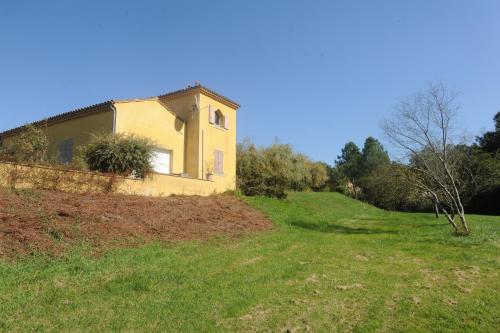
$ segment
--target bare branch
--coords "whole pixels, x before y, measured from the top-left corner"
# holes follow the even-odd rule
[[[393,119],[385,121],[382,125],[382,129],[393,144],[405,151],[409,160],[409,166],[414,174],[414,183],[417,188],[430,194],[433,200],[439,204],[450,223],[458,233],[459,229],[453,220],[454,212],[459,215],[463,233],[468,235],[469,231],[462,202],[460,186],[463,182],[461,178],[468,175],[462,167],[464,161],[462,155],[454,153],[457,147],[452,141],[453,135],[452,131],[455,115],[457,94],[447,88],[443,83],[433,85],[426,91],[400,102],[396,109]],[[450,206],[451,214],[445,209],[444,205]]]

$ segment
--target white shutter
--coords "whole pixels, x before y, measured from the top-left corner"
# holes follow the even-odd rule
[[[210,104],[209,107],[209,123],[214,124],[215,122],[215,112],[212,108]]]
[[[214,150],[214,172],[217,173],[218,173],[219,167],[219,157],[218,150]]]
[[[224,166],[223,168],[224,162],[223,164],[224,156],[223,151],[220,151],[219,161],[220,173],[221,175],[224,174]]]
[[[214,153],[214,169],[215,173],[221,175],[224,173],[223,162],[223,151],[217,150],[215,150]]]
[[[225,115],[224,118],[224,128],[227,129],[228,129],[229,120],[228,119],[228,115]]]

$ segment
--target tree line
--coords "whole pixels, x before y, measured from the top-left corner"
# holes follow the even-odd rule
[[[392,143],[399,153],[400,159],[391,160],[387,151],[377,138],[367,137],[361,149],[353,142],[347,142],[332,166],[322,162],[313,162],[306,155],[295,152],[291,145],[275,143],[268,147],[258,147],[246,139],[237,149],[237,170],[238,188],[246,195],[263,195],[285,198],[287,191],[336,191],[370,203],[383,209],[406,211],[433,211],[437,216],[444,215],[457,234],[468,234],[470,229],[464,212],[500,215],[500,111],[493,118],[495,130],[484,133],[471,143],[464,139],[457,123],[457,94],[442,84],[437,84],[400,102],[392,116],[383,122],[381,127],[387,140]]]
[[[320,161],[314,161],[304,154],[296,152],[291,145],[276,142],[267,147],[258,147],[247,139],[237,145],[237,188],[245,195],[262,195],[284,199],[289,191],[336,191],[370,203],[383,209],[406,211],[434,211],[437,216],[444,215],[457,234],[466,234],[470,231],[465,213],[474,213],[500,215],[500,111],[493,118],[495,129],[479,136],[471,143],[464,139],[457,125],[457,94],[442,84],[437,84],[422,92],[401,101],[390,118],[386,119],[381,126],[386,138],[398,149],[400,159],[391,160],[387,151],[377,138],[367,137],[361,149],[353,142],[347,142],[332,166]],[[152,171],[151,158],[154,146],[148,139],[130,135],[95,135],[89,143],[80,148],[72,163],[71,168],[142,177]],[[0,160],[40,164],[59,164],[58,160],[47,158],[48,140],[44,129],[28,125],[18,136],[0,145]]]

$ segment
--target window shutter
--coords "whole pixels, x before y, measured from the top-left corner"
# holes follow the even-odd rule
[[[227,129],[228,129],[228,125],[229,121],[228,119],[228,115],[225,115],[224,118],[224,128]]]
[[[224,173],[223,162],[223,152],[221,151],[219,151],[220,156],[219,157],[219,173],[222,174]]]
[[[217,151],[217,173],[220,174],[221,164],[220,155],[220,151]]]
[[[212,170],[216,173],[218,173],[218,150],[214,150],[214,170]]]
[[[212,108],[210,104],[209,107],[209,123],[214,124],[215,122],[215,112]]]
[[[221,175],[224,173],[223,162],[223,151],[218,150],[214,150],[214,172],[219,175]]]
[[[219,173],[220,175],[221,164],[220,151],[217,151],[217,157],[218,155],[217,160],[218,165],[217,168],[217,173]]]

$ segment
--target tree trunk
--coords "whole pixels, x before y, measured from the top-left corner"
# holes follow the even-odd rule
[[[435,217],[438,218],[439,218],[439,209],[438,202],[436,201],[434,201]]]
[[[463,205],[460,198],[457,193],[458,198],[457,199],[458,203],[457,212],[459,216],[463,230],[463,231],[465,235],[469,235],[470,231],[467,223],[465,215],[465,211]]]
[[[463,230],[466,235],[468,235],[470,232],[464,213],[459,213],[459,215]]]
[[[446,164],[444,165],[446,173],[451,181],[455,195],[455,197],[453,201],[455,205],[455,211],[459,216],[463,230],[463,234],[467,235],[470,233],[467,222],[466,221],[464,208],[461,199],[461,197],[454,178],[452,174],[449,170]]]
[[[448,221],[452,226],[454,228],[455,232],[459,233],[460,231],[459,227],[458,227],[454,221],[454,217],[450,216],[450,215],[445,208],[441,205],[441,208]]]

